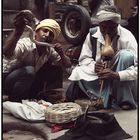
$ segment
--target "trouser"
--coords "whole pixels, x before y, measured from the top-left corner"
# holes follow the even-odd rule
[[[28,66],[22,67],[13,71],[10,73],[5,77],[3,76],[4,80],[3,81],[3,93],[9,95],[9,100],[12,101],[20,101],[23,99],[30,99],[32,98],[37,99],[39,98],[37,94],[42,90],[44,82],[46,82],[46,87],[55,88],[61,88],[62,86],[63,76],[63,72],[61,67],[60,66],[56,66],[48,65],[47,63],[43,65],[43,66],[36,74],[33,66]],[[56,86],[54,87],[51,85],[55,84]]]
[[[115,103],[120,106],[123,102],[127,102],[131,104],[132,106],[132,108],[136,108],[135,98],[137,93],[136,92],[135,88],[136,88],[135,84],[136,82],[135,80],[129,81],[111,80],[104,80],[104,86],[101,94],[102,94],[101,96],[103,100],[105,109],[110,107],[109,103],[110,101],[110,96],[114,102]],[[80,81],[73,81],[69,87],[66,93],[66,97],[68,101],[72,101],[76,99],[79,95],[80,92],[81,94],[81,91],[86,94],[87,94],[87,91],[89,91],[96,96],[99,96],[100,92],[100,88],[99,79],[92,81],[78,80]],[[121,71],[126,69],[134,64],[134,58],[132,54],[128,51],[124,50],[121,50],[117,58],[117,62],[113,69],[113,71]]]
[[[46,64],[36,73],[36,74],[35,78],[31,86],[30,91],[29,98],[41,98],[41,97],[38,93],[43,90],[44,86],[44,83],[46,87],[45,87],[46,89],[44,90],[48,90],[56,88],[62,88],[63,78],[63,71],[61,66],[57,66],[53,65],[54,66]]]

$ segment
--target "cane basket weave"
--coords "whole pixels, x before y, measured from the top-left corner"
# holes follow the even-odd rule
[[[83,112],[85,112],[85,111],[87,107],[88,104],[89,106],[88,110],[91,111],[100,110],[98,109],[103,109],[103,104],[102,100],[99,99],[95,100],[93,100],[90,104],[89,101],[91,100],[87,99],[79,99],[75,100],[75,104],[76,103],[80,105]]]
[[[46,109],[45,116],[46,121],[52,123],[66,123],[76,120],[78,116],[82,114],[82,111],[81,106],[75,103],[69,102],[65,103],[62,103],[54,104],[51,106],[50,106]]]

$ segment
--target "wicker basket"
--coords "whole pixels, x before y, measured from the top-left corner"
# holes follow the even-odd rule
[[[45,114],[46,121],[52,123],[66,123],[76,120],[78,116],[82,114],[82,111],[81,106],[75,103],[69,102],[65,103],[61,103],[55,104],[47,108]]]
[[[101,109],[103,109],[103,102],[100,100],[98,100],[90,102],[90,100],[88,99],[79,99],[75,100],[75,103],[79,104],[81,107],[83,112],[85,112],[86,109],[89,104],[88,112],[89,111],[93,111]]]

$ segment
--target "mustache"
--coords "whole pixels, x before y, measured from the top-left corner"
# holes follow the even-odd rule
[[[51,43],[52,42],[50,38],[48,37],[42,36],[42,38],[40,38],[40,41],[43,42]]]

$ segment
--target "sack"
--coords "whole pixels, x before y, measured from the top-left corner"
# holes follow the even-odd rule
[[[131,138],[133,137],[131,136],[124,131],[120,126],[114,116],[106,113],[87,113],[85,117],[85,114],[84,114],[78,117],[77,121],[76,122],[75,127],[66,132],[64,135],[54,140],[119,140]]]
[[[14,116],[18,118],[32,122],[40,121],[44,121],[45,119],[45,111],[47,107],[46,108],[46,103],[48,107],[50,105],[52,104],[50,103],[47,104],[47,102],[45,103],[39,104],[38,102],[26,100],[22,100],[22,103],[14,102],[7,101],[3,103],[3,108]]]

